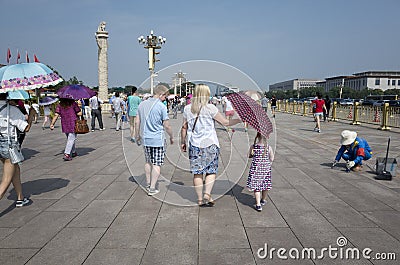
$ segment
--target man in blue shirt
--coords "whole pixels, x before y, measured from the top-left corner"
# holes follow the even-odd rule
[[[136,128],[140,129],[136,131],[135,136],[137,144],[143,143],[144,148],[145,160],[146,188],[150,197],[160,192],[156,188],[157,181],[160,174],[161,165],[164,163],[165,149],[165,140],[166,142],[164,131],[166,131],[170,138],[170,143],[174,144],[172,129],[170,125],[166,106],[162,103],[166,98],[168,94],[168,88],[162,85],[157,85],[154,90],[154,96],[144,101],[139,105],[135,122]]]
[[[357,171],[361,171],[362,165],[362,161],[370,159],[372,156],[372,150],[366,140],[362,138],[357,137],[357,133],[353,131],[345,130],[341,132],[341,146],[335,158],[334,165],[342,158],[346,161],[346,167],[350,170]]]

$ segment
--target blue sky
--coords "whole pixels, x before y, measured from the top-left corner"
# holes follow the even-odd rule
[[[314,78],[321,79],[337,75],[346,75],[369,70],[400,70],[400,35],[398,31],[400,27],[400,0],[339,0],[331,1],[313,0],[290,0],[271,1],[263,0],[245,1],[241,0],[163,1],[60,0],[56,1],[42,0],[29,1],[17,0],[0,0],[1,11],[0,44],[0,63],[5,64],[7,48],[11,49],[13,57],[11,61],[15,63],[16,52],[18,48],[24,61],[26,50],[32,59],[34,52],[40,61],[53,67],[66,79],[75,76],[89,86],[97,86],[97,47],[94,35],[100,22],[106,20],[109,34],[109,86],[140,85],[148,76],[146,50],[139,44],[136,37],[149,34],[152,28],[156,35],[166,36],[167,41],[158,57],[161,61],[156,64],[156,70],[188,60],[211,60],[231,65],[247,74],[263,89],[273,83],[296,78]]]

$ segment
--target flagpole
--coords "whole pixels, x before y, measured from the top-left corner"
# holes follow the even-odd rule
[[[9,64],[10,63],[11,53],[10,49],[8,47],[7,54],[7,64]]]

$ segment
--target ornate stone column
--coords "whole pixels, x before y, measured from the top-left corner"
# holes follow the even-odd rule
[[[98,96],[102,101],[108,102],[108,56],[107,52],[108,48],[108,32],[105,30],[106,22],[102,21],[99,26],[97,31],[95,34],[96,40],[98,47],[98,75],[99,91]]]

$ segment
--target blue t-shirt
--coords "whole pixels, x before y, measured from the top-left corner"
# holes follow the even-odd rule
[[[128,97],[128,101],[129,111],[128,115],[131,116],[135,116],[137,115],[137,111],[138,107],[141,102],[141,100],[138,96],[134,96],[132,95]]]
[[[140,132],[143,143],[144,146],[159,147],[164,146],[165,140],[163,121],[164,121],[169,119],[166,106],[157,98],[149,98],[141,103],[138,108],[138,113],[140,121]]]

